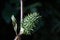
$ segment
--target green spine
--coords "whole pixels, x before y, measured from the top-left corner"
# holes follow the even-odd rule
[[[39,22],[40,22],[41,17],[38,13],[34,12],[36,13],[31,13],[29,14],[25,17],[23,22],[24,34],[29,34],[33,33],[39,28],[40,28]]]

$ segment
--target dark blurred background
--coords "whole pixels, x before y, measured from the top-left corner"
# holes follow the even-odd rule
[[[23,9],[24,7],[24,17],[29,13],[37,12],[40,13],[41,17],[42,16],[44,23],[44,24],[43,28],[41,28],[35,33],[30,36],[22,35],[25,37],[22,37],[22,40],[28,40],[26,39],[31,40],[60,40],[60,0],[23,0],[23,5],[24,3],[23,7],[24,5]],[[12,22],[10,18],[11,18],[11,15],[15,15],[15,16],[17,20],[18,26],[19,26],[20,10],[20,0],[0,0],[0,40],[13,40],[16,35],[14,31],[12,26]],[[19,31],[19,30],[18,29],[18,31]]]

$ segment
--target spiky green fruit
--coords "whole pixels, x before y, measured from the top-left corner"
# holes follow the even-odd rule
[[[41,16],[37,13],[36,12],[32,13],[28,14],[29,15],[24,18],[23,23],[24,33],[22,34],[28,34],[26,35],[36,32],[40,27]]]

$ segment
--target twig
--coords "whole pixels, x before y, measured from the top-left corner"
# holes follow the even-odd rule
[[[20,16],[20,28],[24,25],[22,24],[23,20],[23,1],[21,0],[20,1],[21,6],[20,11],[21,11]],[[14,40],[21,40],[20,36],[21,34],[21,28],[20,31],[18,35],[16,36]]]

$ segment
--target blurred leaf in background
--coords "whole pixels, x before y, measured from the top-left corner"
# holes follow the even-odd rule
[[[9,0],[9,2],[7,2],[6,1],[5,6],[2,12],[2,16],[7,23],[11,22],[11,19],[10,19],[12,15],[17,16],[15,15],[19,14],[19,10],[16,8],[20,6],[19,1],[20,0]]]

